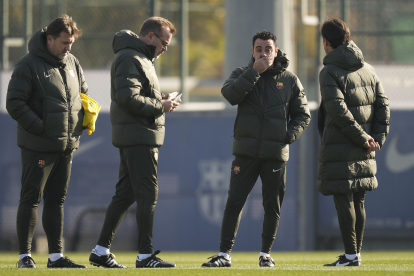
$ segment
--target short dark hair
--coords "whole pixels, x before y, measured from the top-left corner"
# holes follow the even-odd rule
[[[141,36],[145,36],[150,32],[156,33],[156,34],[160,35],[161,32],[163,27],[165,28],[169,28],[172,35],[174,35],[176,32],[175,26],[168,20],[164,18],[160,17],[151,17],[144,21],[144,22],[142,26],[141,25],[140,34]]]
[[[55,18],[55,19],[51,21],[47,27],[46,34],[47,36],[50,35],[55,39],[60,36],[61,32],[63,31],[71,35],[74,35],[76,41],[82,34],[82,31],[77,28],[77,26],[76,22],[71,19],[73,18],[67,15],[68,14],[63,14],[62,17]]]
[[[254,44],[257,39],[268,40],[270,39],[274,41],[275,46],[277,47],[277,36],[272,33],[265,30],[258,32],[253,36],[252,44],[253,42],[253,46],[254,48]]]
[[[331,18],[326,20],[323,24],[321,28],[321,33],[323,38],[324,38],[330,43],[331,47],[335,49],[335,48],[350,41],[350,37],[351,33],[349,28],[346,24],[346,23],[339,19],[335,18]]]

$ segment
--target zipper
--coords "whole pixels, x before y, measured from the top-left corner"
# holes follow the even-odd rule
[[[266,97],[265,98],[267,91],[266,87],[267,82],[266,78],[263,78],[264,82],[264,91],[262,94],[263,102],[262,109],[260,113],[260,124],[261,124],[259,136],[259,144],[257,157],[259,158],[260,156],[260,152],[262,139],[263,127],[263,122],[265,117],[265,113]]]
[[[68,81],[66,77],[64,68],[59,68],[59,71],[61,75],[65,89],[66,95],[66,101],[68,110],[67,133],[67,146],[65,150],[65,152],[68,147],[70,142],[70,120],[71,116],[70,101],[70,96],[68,87],[67,83]]]

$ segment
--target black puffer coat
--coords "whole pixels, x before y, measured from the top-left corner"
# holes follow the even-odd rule
[[[163,145],[165,134],[165,116],[163,112],[162,99],[158,80],[153,62],[153,57],[156,46],[145,45],[136,34],[128,30],[123,30],[115,34],[113,42],[113,49],[115,56],[111,70],[111,107],[110,111],[112,126],[112,142],[115,147],[125,147],[140,144],[152,146],[159,146]]]
[[[80,96],[81,92],[86,94],[88,89],[83,76],[83,72],[77,59],[71,54],[62,60],[50,54],[46,46],[46,28],[34,34],[28,44],[29,53],[19,60],[14,70],[8,87],[6,105],[8,113],[18,122],[17,131],[17,143],[19,147],[42,152],[60,152],[76,150],[79,146],[79,140],[83,130],[82,126],[84,113]]]
[[[286,162],[289,158],[289,145],[297,140],[310,123],[311,118],[304,90],[298,78],[292,73],[286,70],[290,60],[279,50],[274,62],[273,68],[267,70],[261,74],[252,68],[254,61],[253,56],[247,67],[235,69],[224,85],[221,92],[228,102],[233,105],[238,105],[238,110],[234,128],[233,155],[275,160]]]
[[[390,113],[388,100],[373,67],[364,61],[362,53],[355,43],[351,41],[338,47],[325,56],[324,61],[325,67],[321,70],[319,78],[322,101],[318,116],[318,126],[321,139],[321,144],[319,150],[319,162],[317,188],[322,194],[327,195],[342,193],[346,194],[360,191],[377,189],[378,184],[375,176],[377,171],[375,156],[375,152],[367,153],[367,149],[363,147],[370,136],[382,146],[385,141],[389,131],[389,125]]]

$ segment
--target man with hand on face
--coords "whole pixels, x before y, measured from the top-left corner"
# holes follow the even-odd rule
[[[234,127],[233,154],[235,158],[232,163],[230,185],[222,225],[220,251],[219,255],[212,256],[210,261],[203,264],[204,267],[231,267],[231,259],[230,255],[235,239],[240,221],[242,210],[248,196],[260,175],[262,182],[262,191],[264,211],[264,217],[262,237],[262,245],[259,260],[260,267],[269,267],[274,266],[274,261],[270,256],[270,252],[275,239],[280,217],[280,210],[285,192],[286,172],[286,163],[289,157],[289,145],[298,139],[309,124],[311,118],[304,90],[297,76],[286,70],[289,61],[284,53],[277,48],[277,39],[275,35],[266,31],[260,31],[253,38],[252,57],[247,67],[235,69],[222,88],[222,94],[230,104],[239,106]]]
[[[162,17],[151,17],[144,22],[141,28],[139,36],[128,30],[123,30],[115,34],[113,42],[113,49],[115,56],[111,70],[111,107],[110,111],[112,127],[112,141],[114,146],[119,148],[121,162],[119,170],[119,178],[113,198],[107,209],[105,219],[97,245],[92,251],[89,260],[92,265],[110,268],[126,268],[114,260],[114,256],[110,251],[111,244],[117,229],[129,207],[135,202],[137,203],[136,216],[138,231],[138,246],[139,254],[136,261],[136,268],[158,268],[175,267],[175,264],[164,261],[155,256],[161,251],[153,251],[152,243],[154,212],[158,195],[157,169],[158,159],[158,148],[163,145],[165,133],[165,113],[173,111],[179,106],[180,102],[161,94],[159,85],[153,62],[157,58],[166,51],[176,30],[172,23]]]
[[[49,253],[48,268],[85,268],[86,266],[76,264],[63,255],[63,206],[69,185],[72,163],[73,151],[79,148],[79,140],[83,130],[82,126],[84,114],[80,93],[86,94],[88,90],[79,61],[69,53],[74,42],[82,34],[75,22],[67,14],[53,20],[47,27],[34,34],[28,45],[29,53],[20,59],[14,70],[8,87],[6,107],[11,117],[17,121],[17,143],[21,150],[22,173],[20,198],[17,216],[17,234],[19,245],[20,257],[18,268],[36,268],[35,263],[31,256],[31,245],[37,220],[37,208],[43,194],[44,202],[42,221],[48,242]]]

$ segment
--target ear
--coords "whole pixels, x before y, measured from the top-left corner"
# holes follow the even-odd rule
[[[149,32],[147,35],[147,39],[150,41],[152,41],[155,37],[155,36],[154,32]]]
[[[252,54],[254,54],[254,51],[252,47],[251,50]]]
[[[53,41],[53,37],[50,35],[48,35],[47,38],[47,43],[51,43]]]

